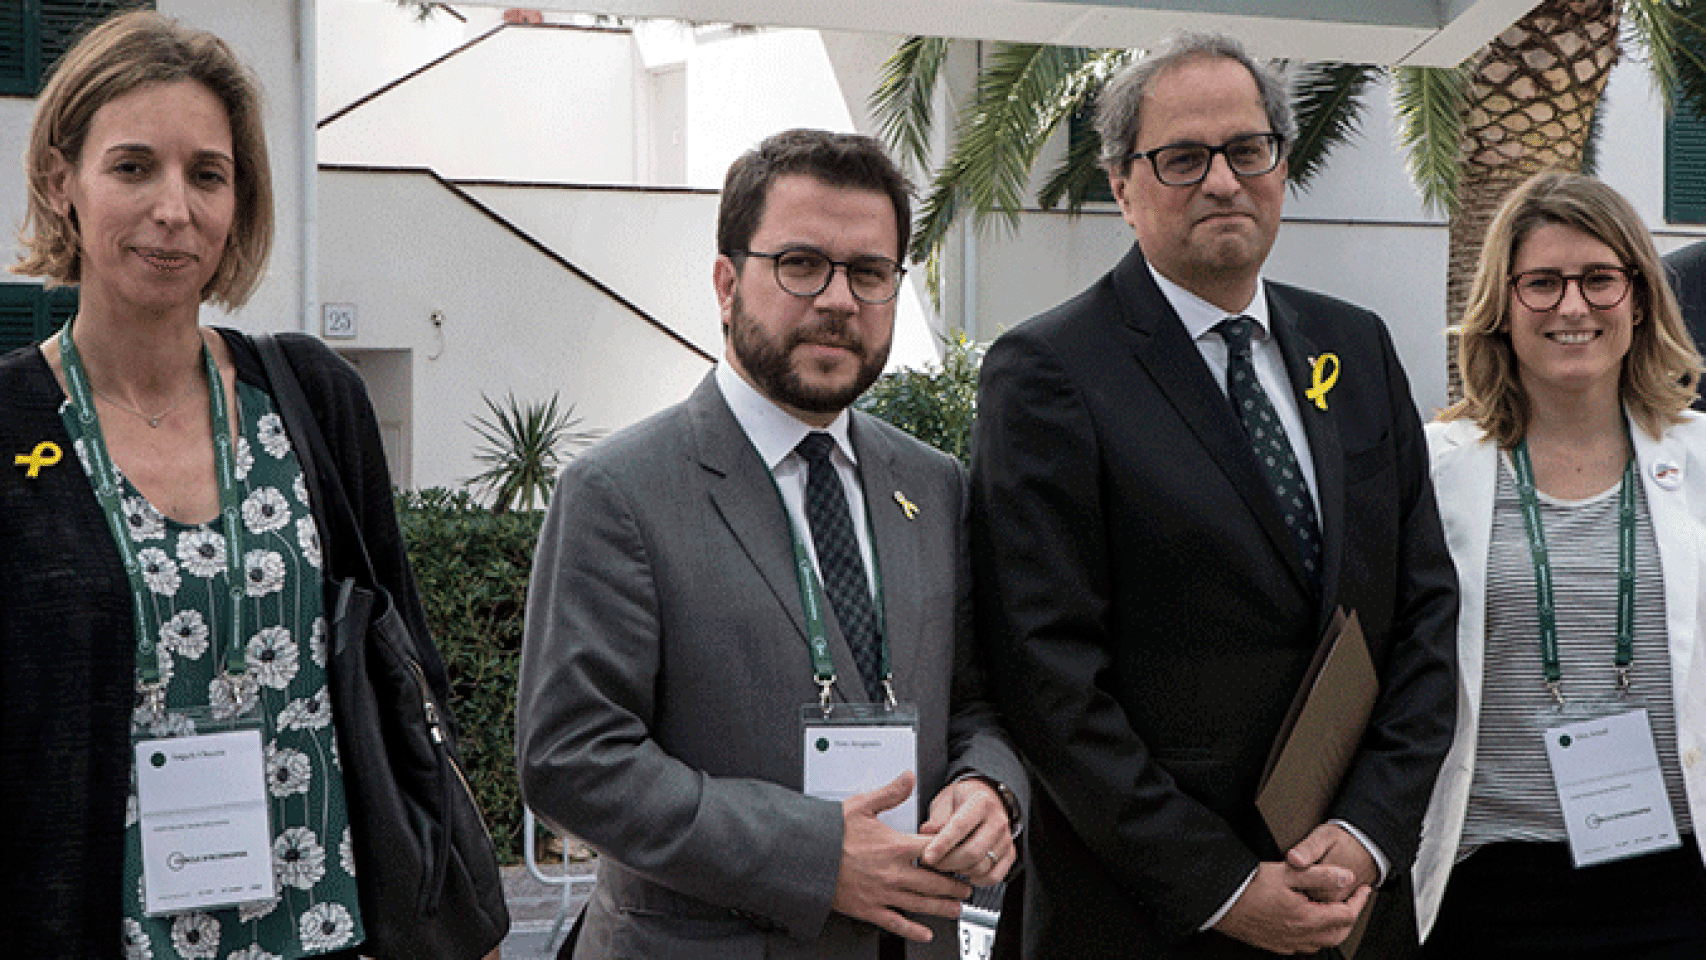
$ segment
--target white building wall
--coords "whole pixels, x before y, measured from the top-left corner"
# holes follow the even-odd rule
[[[505,28],[325,125],[318,134],[321,161],[384,166],[425,166],[448,178],[594,183],[632,183],[638,172],[632,130],[636,122],[634,73],[638,66],[629,32],[546,26]]]
[[[319,54],[315,96],[317,117],[323,118],[441,56],[502,22],[500,9],[456,6],[464,21],[438,10],[422,21],[412,9],[401,7],[393,0],[315,0]]]
[[[406,350],[410,406],[402,429],[411,439],[406,467],[393,466],[394,477],[415,487],[455,486],[478,471],[473,456],[480,441],[467,422],[485,412],[481,392],[500,402],[511,390],[520,401],[542,401],[557,392],[560,407],[572,403],[585,428],[610,429],[631,423],[685,396],[710,367],[704,360],[532,248],[525,241],[423,173],[328,172],[321,175],[320,294],[325,302],[356,305],[359,337],[332,343],[340,349],[393,361]]]
[[[840,84],[817,31],[787,30],[763,32],[698,44],[689,62],[688,91],[687,179],[690,186],[719,188],[731,161],[772,133],[795,127],[814,127],[843,131],[856,130],[848,107],[849,95]]]

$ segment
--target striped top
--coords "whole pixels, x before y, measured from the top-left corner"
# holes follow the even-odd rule
[[[1575,713],[1560,719],[1544,685],[1533,569],[1514,474],[1508,455],[1501,452],[1488,559],[1484,675],[1475,766],[1458,862],[1483,845],[1504,841],[1566,842],[1567,836],[1542,737],[1545,728],[1585,717]],[[1582,501],[1564,501],[1537,492],[1553,573],[1563,693],[1572,706],[1606,714],[1643,706],[1648,710],[1667,791],[1680,832],[1691,832],[1679,760],[1662,577],[1645,491],[1637,487],[1635,630],[1630,694],[1621,700],[1616,693],[1614,672],[1620,483]]]

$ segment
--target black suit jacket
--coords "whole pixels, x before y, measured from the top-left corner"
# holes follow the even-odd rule
[[[1028,832],[1024,932],[1026,958],[1258,956],[1218,933],[1195,934],[1261,861],[1279,857],[1252,802],[1274,736],[1335,607],[1358,611],[1383,683],[1374,717],[1330,814],[1358,826],[1392,861],[1394,880],[1406,876],[1435,774],[1453,735],[1456,583],[1429,482],[1425,446],[1409,389],[1384,325],[1368,311],[1291,287],[1267,284],[1272,323],[1298,396],[1320,492],[1325,571],[1320,594],[1312,587],[1231,406],[1135,249],[1086,293],[1002,336],[984,359],[973,465],[974,550],[979,626],[1000,705],[1037,782]],[[1302,396],[1311,383],[1309,360],[1324,350],[1339,356],[1339,374],[1322,410]]]
[[[1681,307],[1685,325],[1697,348],[1706,347],[1706,241],[1697,241],[1663,257],[1668,279]],[[1706,411],[1706,395],[1702,395],[1697,383],[1697,396],[1692,406],[1696,409]]]

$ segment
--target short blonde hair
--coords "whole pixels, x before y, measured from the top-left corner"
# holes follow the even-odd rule
[[[1607,245],[1631,271],[1636,323],[1620,376],[1620,395],[1641,428],[1655,439],[1693,400],[1702,360],[1683,324],[1680,309],[1646,227],[1627,199],[1594,177],[1559,171],[1542,171],[1509,193],[1489,226],[1460,330],[1458,363],[1466,397],[1441,414],[1440,419],[1472,419],[1504,448],[1514,448],[1526,435],[1530,414],[1529,399],[1522,385],[1507,323],[1512,302],[1511,269],[1517,250],[1538,227],[1553,223],[1576,229]]]
[[[235,217],[219,266],[202,291],[202,300],[235,308],[246,302],[262,277],[271,246],[273,228],[272,189],[259,83],[224,41],[210,33],[184,26],[150,10],[119,14],[98,25],[65,54],[40,96],[24,161],[28,186],[28,206],[20,238],[23,253],[11,272],[48,278],[48,286],[79,283],[82,278],[81,241],[75,216],[56,213],[50,197],[57,154],[75,165],[80,159],[95,114],[109,102],[150,84],[192,81],[200,83],[223,103],[231,129],[235,167]]]

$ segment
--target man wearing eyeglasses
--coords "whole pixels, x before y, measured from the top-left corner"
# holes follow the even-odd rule
[[[714,278],[727,354],[687,400],[583,453],[563,471],[542,530],[529,598],[518,707],[518,757],[525,800],[549,824],[583,837],[603,854],[595,894],[562,957],[587,958],[956,958],[955,918],[972,885],[997,883],[1014,863],[1025,788],[1023,770],[998,725],[972,658],[964,476],[958,462],[849,406],[881,373],[889,351],[910,225],[909,186],[877,142],[867,137],[798,129],[769,138],[730,167],[720,204]]]
[[[990,348],[983,367],[972,471],[974,582],[992,689],[1037,783],[1026,831],[1023,949],[1025,958],[1231,958],[1314,952],[1341,943],[1375,887],[1404,887],[1430,788],[1453,732],[1455,580],[1432,497],[1419,419],[1388,335],[1376,316],[1345,303],[1263,278],[1261,269],[1280,227],[1291,118],[1282,82],[1226,36],[1180,36],[1114,78],[1100,98],[1098,123],[1113,193],[1138,242],[1117,266],[1082,295],[1009,331]],[[1266,759],[1334,610],[1357,612],[1381,681],[1378,704],[1327,819],[1294,848],[1279,849],[1254,806]],[[1392,957],[1415,945],[1408,895],[1381,895],[1364,956]]]

